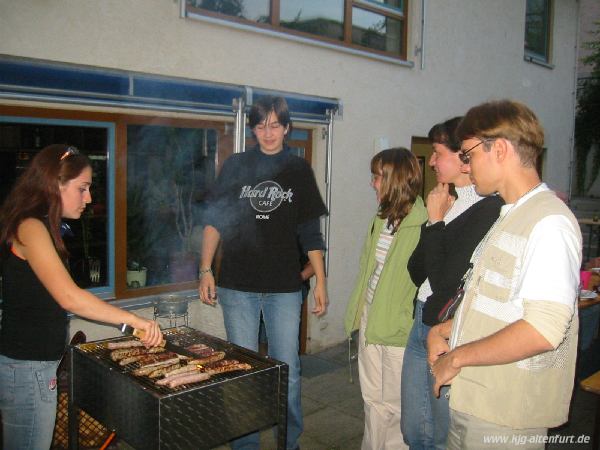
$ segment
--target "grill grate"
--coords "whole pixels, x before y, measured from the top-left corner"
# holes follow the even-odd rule
[[[82,344],[70,348],[72,384],[68,393],[73,402],[69,410],[69,417],[79,417],[76,413],[72,415],[71,408],[81,408],[135,448],[144,449],[209,449],[250,432],[278,425],[278,448],[285,448],[287,396],[287,366],[281,363],[197,330],[184,326],[163,330],[165,337],[176,353],[192,356],[184,347],[201,343],[226,353],[226,358],[249,364],[250,370],[217,374],[205,381],[173,388],[157,385],[149,377],[133,375],[132,371],[140,367],[138,362],[123,366],[111,360],[107,343],[130,339],[122,337]],[[77,436],[75,422],[69,429],[70,436]],[[70,444],[78,439],[69,439]]]
[[[179,348],[172,350],[186,356],[199,357],[185,350],[187,346],[194,344],[206,344],[218,351],[224,351],[227,359],[235,359],[242,363],[249,363],[253,369],[243,372],[246,373],[271,367],[273,362],[267,358],[257,358],[256,353],[252,353],[230,343],[188,327],[180,327],[163,330],[166,341]],[[136,382],[157,393],[167,395],[186,390],[201,385],[220,382],[237,376],[241,372],[229,372],[213,375],[210,379],[203,382],[171,388],[165,386],[155,385],[154,380],[144,376],[133,375],[133,371],[139,368],[140,364],[136,362],[122,366],[110,358],[110,351],[107,347],[107,342],[118,342],[132,339],[128,337],[119,337],[112,339],[89,343],[80,344],[76,347],[86,354],[95,356],[101,362],[116,370],[128,375]]]

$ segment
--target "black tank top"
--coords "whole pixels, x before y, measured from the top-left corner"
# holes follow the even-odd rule
[[[19,258],[8,249],[8,254],[3,261],[2,312],[0,335],[0,353],[10,358],[21,360],[52,361],[60,359],[66,347],[68,319],[66,311],[58,304],[39,280],[26,260]]]

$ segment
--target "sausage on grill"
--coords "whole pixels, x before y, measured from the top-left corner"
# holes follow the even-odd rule
[[[223,373],[240,370],[249,370],[252,368],[250,364],[244,363],[236,363],[209,369],[204,372],[213,375]]]
[[[214,354],[206,358],[194,359],[189,360],[186,365],[178,367],[174,367],[172,370],[168,370],[163,376],[167,377],[175,375],[182,373],[194,371],[202,368],[203,367],[198,367],[206,364],[215,362],[221,360],[225,357],[225,352],[215,352]]]
[[[168,361],[170,364],[174,364],[178,362],[182,359],[184,359],[187,357],[171,352],[165,352],[161,354],[151,355],[145,355],[141,358],[136,361],[139,362],[139,369],[143,368],[154,367],[166,364]],[[125,365],[123,361],[121,361],[120,364]]]
[[[142,347],[143,343],[140,341],[136,339],[135,339],[130,340],[113,342],[109,342],[106,344],[108,349],[110,350],[126,348],[133,347]]]
[[[209,373],[197,372],[193,372],[195,373],[186,374],[183,376],[177,377],[171,380],[167,383],[168,387],[172,388],[187,384],[200,382],[209,379],[210,377]]]
[[[171,371],[181,367],[181,363],[179,361],[178,363],[165,365],[163,366],[158,366],[158,368],[154,367],[146,368],[143,369],[149,370],[154,369],[148,375],[148,377],[152,379],[160,377]]]
[[[121,349],[135,347],[143,347],[144,345],[140,340],[136,339],[131,339],[129,340],[112,342],[108,342],[106,345],[109,350]],[[159,347],[164,347],[167,342],[163,339],[161,343],[158,344]]]
[[[203,381],[212,375],[241,370],[247,370],[251,369],[251,365],[244,363],[240,363],[235,360],[223,360],[228,363],[217,367],[203,369],[196,366],[190,368],[189,372],[182,372],[168,376],[155,382],[158,385],[174,387],[184,384],[192,383],[193,381],[180,382],[180,380],[189,380],[192,375],[201,374],[209,375],[208,377],[197,380],[199,381]]]
[[[204,370],[207,371],[216,368],[223,367],[239,363],[239,361],[234,359],[223,359],[218,361],[209,363],[210,364],[205,364]]]
[[[127,348],[124,348],[113,350],[110,354],[111,359],[114,361],[120,361],[124,359],[133,357],[138,356],[144,356],[150,354],[160,353],[166,350],[162,347],[154,347],[149,349],[145,347],[131,347]]]
[[[179,359],[173,362],[174,358],[170,358],[156,365],[151,365],[138,368],[132,371],[132,374],[136,376],[142,376],[151,374],[156,371],[163,370],[172,367],[181,365]],[[161,375],[156,375],[159,376]]]

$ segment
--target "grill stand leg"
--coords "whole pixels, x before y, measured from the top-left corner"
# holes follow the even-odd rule
[[[282,365],[280,369],[279,398],[278,424],[277,427],[277,446],[278,450],[286,450],[287,432],[287,416],[288,370],[288,365]]]
[[[69,450],[79,450],[79,415],[75,404],[74,391],[74,357],[74,353],[72,345],[68,350],[68,355],[70,364],[70,370],[68,382],[68,444]]]

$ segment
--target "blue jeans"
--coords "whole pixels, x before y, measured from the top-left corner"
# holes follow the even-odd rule
[[[286,448],[295,450],[298,446],[298,440],[303,428],[303,422],[301,404],[301,390],[299,344],[299,330],[301,314],[302,296],[300,291],[289,293],[258,293],[238,291],[224,288],[219,288],[220,303],[223,310],[224,322],[228,340],[233,343],[254,351],[258,351],[258,343],[260,316],[262,310],[268,342],[268,355],[289,365],[288,390],[287,435]],[[259,449],[259,433],[253,433],[231,442],[233,449]]]
[[[3,433],[3,449],[8,450],[17,450],[30,449],[34,450],[47,449],[51,446],[56,415],[57,401],[57,373],[58,361],[39,361],[15,360],[0,354],[0,409],[2,413]]]
[[[436,398],[433,394],[433,378],[429,371],[429,366],[427,362],[427,337],[430,327],[422,323],[422,310],[425,302],[417,301],[415,308],[415,317],[406,348],[403,365],[401,389],[401,428],[405,442],[411,450],[430,449],[445,449],[449,425],[449,386],[442,388],[440,398]]]

